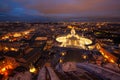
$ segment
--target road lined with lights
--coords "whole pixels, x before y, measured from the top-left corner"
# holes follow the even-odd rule
[[[111,63],[117,63],[118,59],[118,58],[105,49],[99,44],[98,43],[96,47],[99,51],[104,57],[105,58]]]

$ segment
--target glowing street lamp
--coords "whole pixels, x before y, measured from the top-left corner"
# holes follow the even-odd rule
[[[36,68],[32,66],[31,66],[29,71],[32,73],[35,73],[36,72]]]
[[[10,49],[8,47],[4,47],[4,50],[7,51]]]
[[[66,56],[64,55],[67,53],[63,52],[61,54],[62,56]]]
[[[60,59],[59,62],[62,63],[63,61],[64,60]]]
[[[83,59],[86,59],[88,57],[85,55],[83,55]]]

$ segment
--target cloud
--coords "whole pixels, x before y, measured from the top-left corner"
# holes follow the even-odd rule
[[[119,16],[120,12],[120,0],[1,0],[0,3],[1,3],[0,6],[0,11],[3,12],[7,12],[7,11],[11,13],[9,14],[16,13],[21,14],[38,15],[44,15],[42,14],[47,15],[71,15],[75,16],[73,15],[84,16],[97,16],[95,15],[99,16],[103,15],[114,16]]]
[[[1,0],[0,3],[0,12],[6,12],[10,11],[13,7],[12,3],[13,5],[13,2],[12,1],[6,0]]]
[[[11,15],[15,16],[19,16],[24,15],[22,16],[27,15],[40,15],[39,12],[35,11],[37,10],[32,10],[24,8],[16,8],[12,9],[9,13]]]
[[[25,5],[25,7],[32,9],[34,9],[43,13],[47,15],[60,14],[79,14],[85,16],[84,14],[87,14],[85,15],[89,16],[89,14],[94,15],[111,15],[109,16],[113,15],[116,16],[114,15],[118,16],[120,13],[120,1],[118,0],[36,0],[36,3],[35,3],[31,5],[31,3]]]
[[[43,14],[39,13],[39,11],[32,9],[27,9],[22,2],[22,5],[20,2],[13,0],[1,0],[0,3],[0,15],[6,15],[19,16],[33,15],[41,15]]]

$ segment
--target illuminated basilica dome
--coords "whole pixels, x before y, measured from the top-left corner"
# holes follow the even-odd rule
[[[77,34],[76,33],[75,28],[74,30],[74,26],[71,30],[71,33],[65,36],[58,37],[57,36],[56,41],[62,43],[58,46],[62,47],[66,47],[75,48],[86,49],[90,48],[87,46],[93,43],[92,42],[90,39],[82,37]]]

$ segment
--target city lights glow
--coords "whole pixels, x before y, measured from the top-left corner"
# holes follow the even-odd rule
[[[15,61],[15,59],[14,58],[6,57],[4,61],[1,63],[0,68],[0,74],[5,75],[3,76],[8,76],[9,72],[9,70],[13,70],[14,69],[18,66],[20,65]]]
[[[61,47],[69,47],[80,48],[85,49],[90,48],[85,46],[92,44],[92,41],[89,39],[78,35],[78,33],[77,35],[75,30],[74,27],[71,28],[71,33],[65,36],[61,36],[56,38],[56,42],[57,41],[63,44],[59,45]],[[92,47],[91,49],[93,49]]]
[[[117,57],[116,57],[106,50],[100,46],[100,44],[95,45],[97,46],[97,48],[101,54],[102,54],[104,58],[106,58],[109,62],[114,63],[117,61]]]

